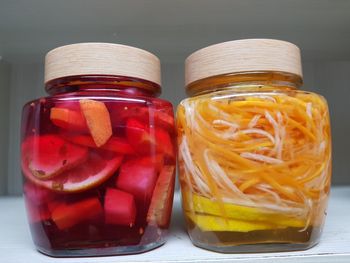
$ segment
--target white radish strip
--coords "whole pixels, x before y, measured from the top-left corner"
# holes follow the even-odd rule
[[[309,101],[306,105],[306,111],[307,115],[311,120],[312,118],[312,103],[310,102]]]
[[[324,152],[326,148],[326,142],[323,140],[320,144],[318,150],[318,154],[320,155],[324,154]]]
[[[260,185],[259,184],[256,188],[271,195],[277,204],[281,204],[281,202],[282,204],[281,199],[277,193],[268,189],[267,188]]]
[[[277,115],[277,118],[280,129],[279,130],[279,134],[280,142],[277,148],[276,149],[277,154],[277,158],[282,159],[283,144],[285,140],[285,133],[286,135],[285,126],[283,124],[283,119],[282,114],[278,111],[276,115]]]
[[[244,152],[239,155],[244,158],[253,160],[258,161],[259,161],[271,164],[282,164],[283,162],[283,160],[271,157],[266,156],[264,155],[252,153],[246,152]]]
[[[193,161],[188,147],[187,140],[186,136],[182,136],[182,141],[179,148],[185,165],[185,167],[189,172],[189,174],[191,174],[193,179],[198,187],[199,188],[200,188],[204,195],[205,192],[206,193],[210,192],[208,186],[204,183],[203,182],[200,177],[201,177],[200,172],[193,167]]]
[[[248,128],[252,128],[255,127],[261,117],[262,116],[258,114],[254,116],[251,120],[248,125]]]
[[[259,95],[258,98],[259,98],[271,101],[275,103],[276,103],[276,99],[270,96],[264,95]]]
[[[239,133],[248,134],[259,134],[266,137],[274,144],[275,142],[275,140],[273,136],[269,133],[268,132],[261,129],[251,128],[253,129],[240,130]]]
[[[231,116],[225,112],[217,108],[211,104],[210,105],[209,103],[208,108],[213,111],[217,114],[225,118],[226,119],[231,119]]]
[[[219,125],[226,126],[235,130],[239,128],[240,128],[240,124],[239,126],[238,124],[227,121],[226,120],[216,119],[217,120],[213,120],[212,124],[217,125]]]
[[[243,193],[239,189],[228,177],[225,172],[220,166],[217,162],[209,157],[209,151],[210,150],[206,149],[203,155],[206,162],[208,166],[208,169],[212,176],[217,179],[216,182],[220,184],[223,188],[227,188],[234,193],[239,197],[248,201],[250,201],[250,199]],[[222,181],[223,185],[221,183]]]
[[[279,137],[280,131],[278,124],[275,120],[270,114],[268,111],[265,111],[265,118],[269,121],[272,126],[274,130],[275,144],[275,148],[274,148],[277,153],[277,149],[279,149],[280,139]]]

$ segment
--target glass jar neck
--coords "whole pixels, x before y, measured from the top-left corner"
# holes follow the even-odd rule
[[[279,90],[283,90],[298,89],[302,84],[302,78],[297,75],[283,72],[265,71],[261,71],[257,72],[247,72],[233,73],[209,77],[204,79],[201,79],[190,84],[186,87],[186,91],[189,96],[194,96],[214,91],[217,91],[225,89],[234,89],[238,91],[254,90],[256,91]]]
[[[81,76],[74,76],[64,77],[52,80],[46,83],[45,88],[47,92],[51,95],[55,95],[64,93],[77,92],[101,92],[105,93],[112,92],[117,92],[120,94],[142,96],[158,97],[161,92],[161,87],[157,84],[143,79],[121,76],[97,75],[85,75]]]

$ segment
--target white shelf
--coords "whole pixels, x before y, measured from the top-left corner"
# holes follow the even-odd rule
[[[350,262],[350,212],[349,208],[350,196],[350,187],[337,187],[332,190],[327,219],[323,235],[320,243],[313,248],[306,251],[298,252],[270,253],[248,254],[221,254],[208,251],[195,247],[191,243],[184,229],[183,220],[179,203],[179,197],[176,196],[169,241],[166,244],[159,248],[149,252],[137,255],[106,257],[76,258],[53,258],[43,255],[36,251],[30,237],[29,228],[26,221],[24,206],[22,198],[16,197],[4,197],[0,198],[0,209],[1,213],[0,220],[0,262],[12,263],[31,262],[41,263],[42,262],[55,262],[74,263],[83,262],[90,263],[97,262],[101,263],[108,262],[214,262],[242,262],[273,263],[308,262]]]

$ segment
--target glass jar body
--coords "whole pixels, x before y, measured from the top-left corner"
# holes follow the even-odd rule
[[[24,106],[22,116],[21,163],[24,182],[24,195],[32,237],[38,250],[52,256],[89,256],[140,253],[159,246],[165,242],[170,220],[173,199],[175,170],[175,151],[173,109],[171,103],[155,97],[159,87],[145,81],[123,77],[79,76],[55,81],[46,87],[51,96],[30,102]]]
[[[182,195],[182,203],[190,238],[195,245],[211,250],[222,252],[256,252],[302,250],[314,246],[319,240],[325,218],[331,178],[331,140],[329,114],[327,104],[323,97],[314,93],[298,90],[290,83],[282,81],[286,76],[276,73],[276,80],[271,73],[261,73],[257,80],[251,75],[241,76],[220,76],[201,82],[205,87],[219,83],[218,89],[212,86],[211,91],[195,95],[182,101],[177,110],[177,123],[179,154],[179,172]],[[203,91],[200,82],[195,89]],[[234,81],[224,83],[229,79]]]

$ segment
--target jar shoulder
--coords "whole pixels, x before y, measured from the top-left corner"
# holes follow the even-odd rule
[[[264,100],[272,102],[284,102],[283,98],[287,98],[292,102],[297,103],[298,101],[302,103],[311,103],[320,104],[328,107],[327,101],[325,97],[318,93],[304,90],[296,89],[279,89],[281,88],[274,89],[270,87],[268,88],[252,88],[250,87],[246,89],[228,89],[213,91],[202,94],[196,96],[190,97],[184,99],[180,102],[179,106],[183,106],[189,103],[194,102],[226,101],[245,100],[251,100],[255,98],[260,100]],[[276,100],[276,98],[282,98],[282,100]]]

